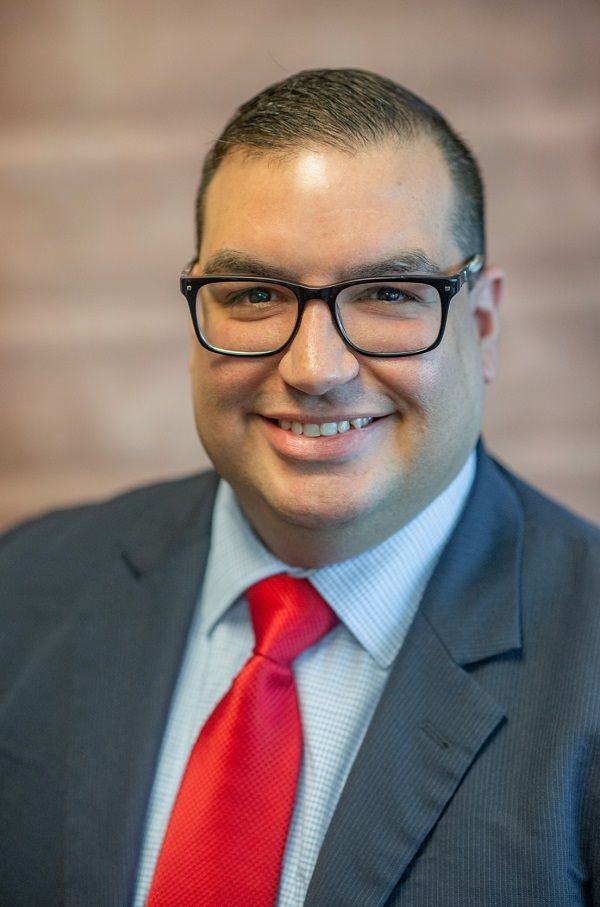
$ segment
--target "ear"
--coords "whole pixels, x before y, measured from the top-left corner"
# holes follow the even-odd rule
[[[481,273],[471,293],[472,306],[479,334],[484,378],[486,384],[494,380],[496,373],[499,333],[499,309],[504,283],[504,273],[499,267],[489,266]]]

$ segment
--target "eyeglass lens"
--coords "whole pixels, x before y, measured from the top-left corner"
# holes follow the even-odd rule
[[[435,342],[439,334],[442,316],[442,303],[437,289],[429,284],[387,281],[383,283],[363,283],[344,288],[337,294],[336,305],[337,318],[350,342],[366,352],[385,354],[414,352],[428,348]],[[298,316],[299,302],[294,292],[287,287],[251,281],[228,281],[206,284],[199,289],[196,299],[197,320],[201,333],[210,345],[224,351],[257,353],[273,351],[285,345],[293,333]]]

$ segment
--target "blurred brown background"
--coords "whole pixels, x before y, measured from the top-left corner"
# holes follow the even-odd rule
[[[202,157],[233,108],[267,84],[303,67],[350,65],[375,69],[402,82],[440,107],[478,153],[487,178],[491,259],[506,266],[508,275],[501,377],[490,393],[486,438],[491,449],[543,489],[590,517],[600,519],[597,394],[600,321],[598,316],[600,212],[599,136],[600,4],[595,0],[457,0],[382,0],[321,3],[295,0],[142,2],[135,0],[1,0],[0,291],[0,521],[1,525],[50,506],[102,496],[155,478],[182,474],[206,463],[194,434],[187,382],[187,309],[178,292],[178,271],[193,251],[192,202]]]

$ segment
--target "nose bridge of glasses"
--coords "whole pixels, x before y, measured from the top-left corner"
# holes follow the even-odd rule
[[[300,312],[297,330],[300,329],[300,325],[306,321],[306,308],[309,303],[324,303],[329,310],[332,326],[345,344],[346,340],[339,324],[335,308],[336,290],[339,289],[335,286],[317,287],[311,287],[296,285],[295,291],[300,304]],[[314,327],[317,323],[325,324],[318,319],[316,323],[310,315],[308,320],[311,322],[311,334]],[[293,334],[296,335],[297,331]]]
[[[336,291],[338,287],[334,286],[316,287],[300,286],[296,286],[296,292],[300,305],[300,320],[304,320],[304,313],[307,304],[311,302],[321,302],[325,304],[329,310],[330,317],[337,331],[341,334],[335,307]]]
[[[343,384],[357,376],[358,362],[351,347],[347,341],[335,314],[335,288],[316,288],[298,287],[299,315],[296,325],[279,365],[280,372],[287,383],[309,394],[323,394],[338,385]]]
[[[299,285],[294,288],[303,308],[309,301],[317,300],[325,302],[332,311],[333,289],[330,287],[308,287]]]

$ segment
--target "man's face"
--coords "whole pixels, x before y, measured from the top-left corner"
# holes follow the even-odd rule
[[[310,300],[294,342],[280,355],[251,360],[227,357],[207,351],[194,339],[191,366],[196,421],[200,437],[217,470],[233,487],[251,523],[269,547],[289,562],[319,561],[317,541],[322,538],[323,560],[342,559],[373,545],[403,525],[431,501],[457,473],[477,439],[482,417],[484,379],[492,377],[498,280],[484,276],[471,294],[465,286],[452,301],[445,336],[439,348],[418,356],[386,360],[362,356],[348,348],[336,330],[325,302]],[[464,259],[449,229],[454,190],[442,155],[433,143],[423,138],[409,145],[383,144],[352,154],[332,149],[301,150],[286,157],[264,155],[249,157],[235,151],[222,162],[207,192],[202,246],[195,274],[212,273],[285,277],[310,286],[338,283],[361,268],[385,261],[380,274],[389,274],[392,260],[401,267],[415,255],[426,256],[447,274],[458,270]],[[318,424],[348,422],[372,418],[371,423],[326,437],[293,433],[284,423]],[[301,553],[303,538],[312,540],[313,554]]]

